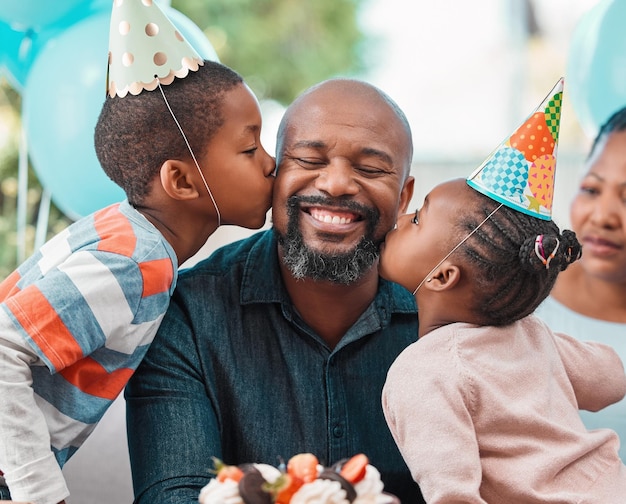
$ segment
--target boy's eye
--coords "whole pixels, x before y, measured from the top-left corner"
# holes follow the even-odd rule
[[[244,151],[243,150],[244,154],[248,154],[251,155],[255,153],[257,151],[258,147],[254,147],[252,148]]]
[[[419,220],[419,218],[418,214],[419,210],[416,210],[413,219],[411,219],[411,222],[414,224],[418,224]]]

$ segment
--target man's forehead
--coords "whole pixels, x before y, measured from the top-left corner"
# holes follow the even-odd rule
[[[318,100],[312,99],[302,102],[289,113],[287,124],[287,131],[294,135],[316,136],[323,137],[330,132],[330,128],[335,128],[341,131],[343,136],[348,137],[352,134],[361,134],[363,129],[373,132],[378,131],[382,134],[395,127],[404,129],[392,109],[383,105],[378,105],[371,102],[354,100],[354,97],[343,100],[330,100],[322,97]]]

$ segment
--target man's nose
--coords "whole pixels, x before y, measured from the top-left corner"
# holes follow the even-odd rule
[[[319,171],[319,174],[316,180],[316,188],[334,197],[357,194],[359,190],[359,185],[356,179],[356,174],[352,165],[346,159],[334,159],[329,164]]]

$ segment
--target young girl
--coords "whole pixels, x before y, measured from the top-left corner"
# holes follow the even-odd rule
[[[581,342],[562,334],[555,334],[531,313],[549,294],[559,272],[580,257],[581,247],[572,231],[560,231],[554,222],[520,212],[476,191],[462,178],[441,184],[431,191],[418,213],[401,217],[395,230],[389,232],[381,254],[380,271],[383,277],[397,282],[413,292],[419,308],[419,340],[402,352],[390,369],[383,393],[383,407],[388,425],[427,503],[619,503],[626,494],[626,471],[617,454],[619,439],[612,430],[586,431],[577,409],[598,410],[624,397],[626,380],[621,360],[609,346]]]

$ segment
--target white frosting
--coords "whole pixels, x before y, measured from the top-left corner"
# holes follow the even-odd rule
[[[231,479],[227,479],[220,483],[217,479],[213,479],[204,487],[203,487],[199,496],[199,504],[244,504],[242,499],[239,494],[238,484],[239,483]]]
[[[341,485],[338,481],[323,479],[318,479],[312,482],[304,484],[291,498],[290,504],[350,504],[346,497],[346,492],[342,489]]]
[[[392,497],[383,494],[384,485],[381,479],[379,471],[373,465],[368,465],[366,468],[366,472],[365,477],[354,485],[357,496],[353,504],[386,504],[392,502]]]
[[[266,464],[254,463],[254,467],[258,469],[265,480],[270,483],[274,483],[281,474],[280,470],[272,465]]]

